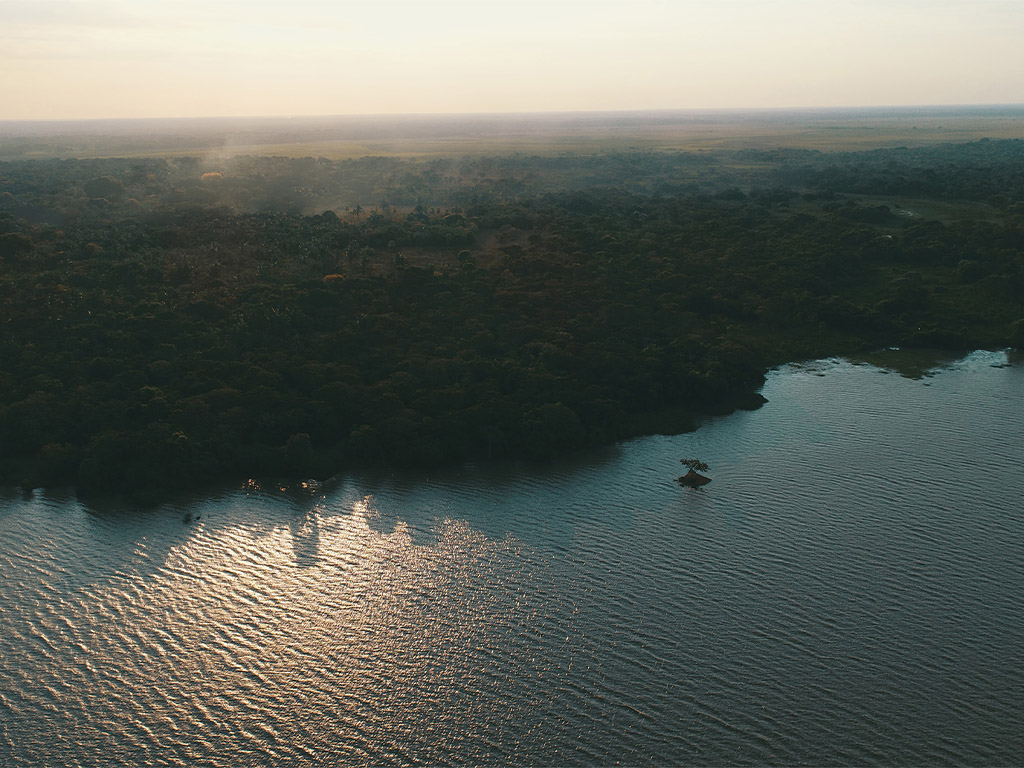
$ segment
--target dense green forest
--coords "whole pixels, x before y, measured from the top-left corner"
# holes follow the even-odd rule
[[[805,151],[620,152],[596,155],[334,160],[261,157],[19,161],[0,164],[0,484],[75,484],[83,494],[128,493],[147,501],[212,482],[261,475],[326,476],[360,463],[408,467],[498,457],[541,458],[638,434],[688,430],[701,415],[757,406],[766,369],[788,361],[895,345],[955,349],[1024,345],[1024,141],[994,141],[840,154]]]

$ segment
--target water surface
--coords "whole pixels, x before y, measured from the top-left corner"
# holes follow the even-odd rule
[[[315,493],[254,486],[146,511],[87,506],[58,491],[0,498],[0,765],[488,764],[717,764],[1018,765],[1024,763],[1024,461],[1024,367],[1006,364],[1006,354],[978,352],[922,380],[834,359],[771,373],[763,409],[715,420],[691,435],[647,438],[548,465],[479,465],[428,475],[349,476]],[[714,482],[699,492],[674,485],[683,456],[708,460]]]

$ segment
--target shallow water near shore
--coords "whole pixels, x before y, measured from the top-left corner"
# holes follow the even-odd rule
[[[252,486],[146,511],[85,505],[61,492],[0,496],[0,765],[484,764],[501,765],[1021,764],[1024,758],[1024,407],[1024,368],[999,352],[977,352],[919,379],[838,359],[788,366],[768,376],[765,408],[713,420],[691,434],[645,438],[549,464],[476,465],[429,474],[347,476],[313,490]],[[679,488],[680,457],[708,461],[713,482],[701,490]]]

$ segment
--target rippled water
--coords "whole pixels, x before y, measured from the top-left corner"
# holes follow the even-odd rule
[[[1024,367],[1007,365],[1002,353],[976,353],[929,378],[915,380],[836,360],[785,369],[769,376],[766,408],[717,420],[690,435],[644,439],[552,465],[478,466],[434,475],[349,477],[314,495],[253,487],[145,512],[86,506],[58,492],[0,498],[0,765],[496,764],[1024,764]],[[675,486],[679,458],[693,455],[711,462],[714,482],[699,492]]]

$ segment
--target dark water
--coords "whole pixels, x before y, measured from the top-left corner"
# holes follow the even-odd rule
[[[1022,765],[1024,749],[1024,366],[1008,366],[1003,353],[977,353],[921,381],[835,360],[786,369],[769,377],[766,408],[714,421],[694,434],[644,439],[551,466],[480,466],[427,477],[350,477],[319,493],[250,488],[147,512],[87,507],[58,492],[0,499],[0,765],[606,764]],[[680,457],[708,460],[714,482],[700,492],[676,487]]]

